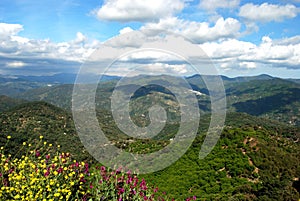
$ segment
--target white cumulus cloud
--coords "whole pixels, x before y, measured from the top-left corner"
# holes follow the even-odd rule
[[[299,11],[299,9],[295,6],[290,4],[284,5],[278,5],[274,4],[264,3],[260,5],[256,5],[252,3],[249,3],[244,5],[240,8],[239,15],[240,16],[248,20],[262,22],[279,21],[283,21],[284,19],[296,17]]]
[[[199,5],[200,7],[210,11],[213,11],[219,8],[235,8],[239,6],[240,0],[201,0]]]
[[[119,31],[119,34],[125,34],[130,32],[134,30],[130,27],[125,27]]]
[[[0,58],[1,56],[0,64],[3,68],[2,73],[6,70],[8,73],[12,70],[16,70],[27,69],[32,71],[33,69],[37,72],[41,71],[45,71],[43,68],[60,72],[64,70],[62,66],[66,67],[71,66],[78,65],[84,61],[99,46],[100,42],[98,41],[88,41],[86,37],[80,32],[77,33],[75,39],[68,42],[55,43],[48,39],[31,39],[19,36],[18,33],[23,30],[23,26],[19,24],[14,24],[0,23]]]
[[[103,6],[94,12],[99,19],[111,21],[121,21],[125,22],[132,21],[141,21],[141,22],[157,20],[164,17],[171,16],[179,12],[184,8],[185,4],[186,3],[182,0],[127,0],[106,0]]]
[[[221,17],[214,23],[216,24],[211,25],[207,22],[201,22],[191,21],[180,19],[176,17],[172,17],[168,18],[161,19],[158,23],[149,23],[140,29],[143,30],[164,30],[181,34],[197,43],[203,43],[208,41],[212,41],[227,38],[236,38],[239,34],[240,29],[241,25],[239,21],[233,18],[227,18],[225,19]]]
[[[269,36],[264,36],[261,41],[261,43],[257,45],[250,42],[241,41],[236,39],[231,39],[220,42],[209,42],[199,45],[205,51],[215,64],[222,68],[231,69],[239,68],[244,69],[252,69],[261,66],[267,65],[271,67],[277,67],[291,69],[299,69],[300,65],[300,42],[299,37],[294,37],[278,40],[272,40]]]
[[[17,34],[21,31],[23,30],[23,26],[19,24],[14,24],[0,23],[0,38],[9,36],[13,36]]]

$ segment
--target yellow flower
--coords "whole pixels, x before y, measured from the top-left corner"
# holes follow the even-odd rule
[[[60,195],[60,193],[55,193],[54,195],[55,197],[59,197]]]
[[[23,142],[24,147],[26,144],[26,142]]]
[[[11,136],[7,136],[7,139],[11,139]]]
[[[18,194],[13,198],[18,199],[20,198],[20,195]]]
[[[38,137],[41,139],[43,139],[43,136]]]

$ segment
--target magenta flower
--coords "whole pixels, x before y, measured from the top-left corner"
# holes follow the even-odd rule
[[[46,177],[51,173],[48,171],[44,173],[45,178]]]
[[[133,180],[133,178],[129,176],[128,177],[128,178],[126,182],[126,184],[130,184]]]
[[[125,190],[124,188],[120,188],[118,192],[118,195],[122,194],[126,191]]]
[[[141,184],[140,182],[140,188],[143,190],[147,190],[147,186],[145,181],[143,177]]]
[[[57,172],[60,173],[64,172],[63,171],[63,168],[61,167],[59,168],[58,168]]]
[[[35,154],[37,158],[38,157],[41,155],[39,151],[37,149]]]

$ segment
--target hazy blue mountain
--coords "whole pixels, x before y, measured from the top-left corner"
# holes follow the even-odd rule
[[[228,111],[244,112],[252,115],[264,117],[277,120],[294,125],[300,125],[300,114],[299,110],[300,106],[300,85],[295,80],[275,78],[268,75],[258,75],[260,76],[229,78],[225,76],[221,76],[225,86],[227,101]],[[24,82],[24,78],[18,78],[16,82],[9,82],[10,86],[15,85],[14,90],[9,87],[5,89],[7,93],[2,93],[20,99],[25,99],[31,101],[45,101],[70,111],[73,88],[73,84],[66,84],[42,85],[39,81],[35,86],[31,86],[32,82]],[[133,104],[141,111],[146,112],[148,107],[145,103],[149,103],[159,99],[163,105],[176,105],[176,99],[172,98],[173,95],[162,87],[154,86],[145,86],[136,92],[132,98]],[[195,75],[186,78],[186,79],[197,96],[200,110],[205,113],[210,111],[210,105],[209,92],[200,75]],[[97,107],[103,109],[110,109],[109,98],[114,90],[118,77],[107,77],[110,81],[102,82],[99,85],[96,97]],[[130,84],[118,88],[125,92],[134,86],[142,83],[151,76],[138,76],[124,79]],[[165,75],[159,78],[166,86],[171,82],[179,87],[183,84],[181,80]],[[206,76],[206,79],[214,79],[214,76]],[[30,86],[25,89],[25,83]],[[151,79],[156,80],[155,75]],[[1,82],[0,84],[0,91],[1,93]],[[3,84],[9,84],[4,82]]]
[[[71,84],[75,83],[77,76],[77,74],[73,73],[61,73],[59,74],[50,75],[44,76],[25,76],[19,75],[18,78],[29,81],[34,82],[38,82],[52,84]],[[101,78],[102,83],[103,81],[116,80],[120,78],[117,76],[103,75]],[[87,83],[91,80],[96,80],[100,77],[97,75],[92,74],[88,74],[84,76],[84,77]]]

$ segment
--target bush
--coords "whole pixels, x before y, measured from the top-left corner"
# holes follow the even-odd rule
[[[52,144],[48,144],[42,140],[43,136],[29,144],[24,142],[19,151],[25,153],[18,158],[5,153],[5,148],[9,142],[11,137],[7,136],[7,142],[5,146],[1,147],[0,156],[0,200],[53,200],[87,200],[108,201],[112,200],[116,201],[147,200],[170,200],[165,194],[158,192],[158,188],[149,187],[144,179],[139,179],[137,175],[133,174],[129,171],[125,172],[120,168],[115,171],[110,170],[103,166],[90,169],[89,163],[73,161],[69,153],[61,153],[53,149]],[[192,200],[196,200],[196,196],[186,199],[187,201]]]

